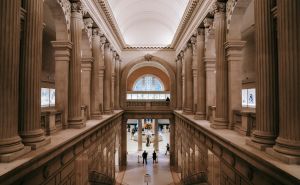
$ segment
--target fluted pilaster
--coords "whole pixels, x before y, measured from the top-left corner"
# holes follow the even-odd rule
[[[19,65],[20,31],[20,9],[21,5],[19,0],[13,0],[9,1],[0,1],[0,18],[1,22],[0,27],[0,72],[1,76],[0,81],[0,128],[0,162],[8,162],[22,155],[26,152],[30,151],[30,148],[26,148],[21,142],[21,139],[18,134],[18,106],[19,90],[18,86],[19,80]]]
[[[117,55],[116,51],[112,50],[111,69],[112,69],[111,72],[112,72],[111,75],[111,109],[113,112],[115,105],[115,88],[116,72],[116,61]]]
[[[69,102],[68,100],[69,108],[68,119],[70,128],[81,128],[85,126],[85,124],[81,115],[81,59],[81,48],[82,32],[83,24],[81,8],[82,8],[80,2],[72,3],[71,24],[71,40],[73,43],[70,65],[69,66]]]
[[[254,5],[255,15],[255,21],[256,29],[255,33],[256,63],[256,95],[257,99],[256,110],[256,129],[253,133],[252,142],[248,142],[248,144],[254,144],[252,145],[263,149],[269,145],[274,145],[277,133],[278,125],[278,105],[276,95],[277,88],[276,87],[276,62],[273,23],[271,12],[271,8],[272,0],[268,0],[260,1],[256,0]]]
[[[192,45],[192,79],[193,85],[192,83],[193,100],[192,105],[193,111],[192,109],[193,115],[196,111],[197,107],[197,103],[198,85],[198,69],[197,71],[198,65],[197,59],[198,55],[197,50],[198,49],[197,42],[197,34],[194,34],[190,39],[190,41]]]
[[[24,26],[24,30],[21,60],[22,58],[20,73],[20,110],[19,130],[22,138],[23,143],[32,147],[33,150],[50,142],[50,139],[46,139],[44,132],[41,128],[40,120],[41,112],[41,78],[42,60],[42,56],[43,24],[43,2],[34,0],[26,0],[24,5],[27,12]]]
[[[102,118],[100,110],[100,94],[99,87],[100,83],[99,80],[99,75],[101,52],[100,54],[101,50],[100,36],[99,29],[93,29],[92,46],[92,53],[94,60],[92,70],[91,89],[91,115],[92,119],[100,119]]]
[[[228,67],[225,61],[225,53],[224,44],[226,40],[226,27],[225,25],[226,21],[226,17],[225,13],[226,9],[226,4],[219,2],[215,2],[213,9],[214,16],[215,36],[216,58],[216,117],[213,124],[211,126],[214,128],[227,128],[228,124]]]
[[[110,114],[112,113],[111,106],[111,62],[112,56],[110,49],[110,45],[109,43],[105,43],[104,50],[104,62],[105,66],[104,79],[104,113],[106,114]]]
[[[276,141],[276,145],[273,147],[275,151],[291,156],[297,157],[297,160],[292,162],[300,164],[300,126],[299,122],[300,118],[300,87],[299,83],[300,75],[300,39],[299,35],[300,31],[300,19],[299,15],[300,7],[300,2],[297,0],[279,0],[277,5],[278,9],[278,38],[279,64],[278,68],[279,84],[279,131],[279,135]]]
[[[185,101],[184,99],[184,104],[183,113],[188,114],[192,114],[193,108],[193,82],[192,63],[192,44],[188,42],[187,47],[184,56],[184,91],[185,91],[184,95]]]
[[[197,99],[197,103],[195,115],[195,119],[205,119],[206,117],[206,82],[205,63],[204,59],[205,45],[205,33],[203,28],[198,28],[197,44],[197,90],[197,94],[195,95]]]

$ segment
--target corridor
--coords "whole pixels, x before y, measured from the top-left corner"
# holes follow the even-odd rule
[[[144,142],[143,145],[143,150],[147,151],[148,155],[147,159],[148,163],[147,165],[142,165],[142,158],[140,158],[140,163],[138,163],[137,156],[142,154],[142,152],[137,152],[137,142],[130,139],[130,133],[127,133],[128,147],[127,166],[122,183],[124,185],[140,185],[147,184],[144,181],[144,175],[148,173],[151,175],[151,182],[149,182],[148,185],[175,185],[173,181],[172,175],[170,170],[169,159],[169,154],[165,156],[166,146],[169,139],[169,133],[163,133],[163,141],[159,142],[159,148],[160,152],[158,154],[158,163],[153,164],[152,159],[153,148],[153,144],[150,145],[150,147],[146,147]]]

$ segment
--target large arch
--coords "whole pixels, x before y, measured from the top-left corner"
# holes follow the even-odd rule
[[[130,62],[122,69],[121,82],[121,89],[120,93],[121,97],[121,106],[124,107],[124,102],[125,104],[126,99],[127,81],[130,74],[135,70],[139,69],[140,68],[135,66],[144,66],[142,67],[148,66],[152,66],[156,64],[159,69],[160,67],[161,71],[165,71],[170,80],[170,86],[171,100],[170,104],[172,108],[176,106],[176,96],[176,79],[174,70],[172,68],[168,62],[161,58],[156,56],[151,56],[151,60],[149,61],[146,60],[145,57],[140,57]]]
[[[54,18],[55,27],[56,37],[56,41],[70,41],[70,21],[71,9],[71,5],[69,1],[67,0],[45,0],[44,3],[44,5],[48,6],[51,11]]]

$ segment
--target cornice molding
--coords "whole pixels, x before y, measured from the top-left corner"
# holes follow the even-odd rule
[[[196,9],[193,11],[195,12],[193,16],[191,17],[187,23],[187,25],[180,36],[178,40],[178,41],[174,47],[176,50],[176,54],[180,53],[180,52],[184,47],[194,33],[197,29],[201,23],[210,11],[212,9],[210,9],[215,1],[211,0],[207,1],[201,0],[198,5]]]

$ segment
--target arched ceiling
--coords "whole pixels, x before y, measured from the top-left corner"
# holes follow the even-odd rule
[[[149,47],[154,46],[160,46],[162,47],[170,45],[172,41],[183,15],[188,4],[189,0],[107,0],[123,37],[126,43],[131,46],[136,46],[141,47],[145,46]]]

